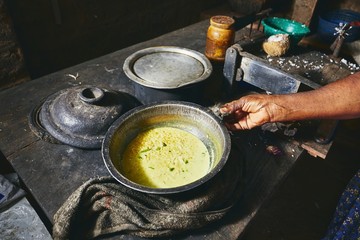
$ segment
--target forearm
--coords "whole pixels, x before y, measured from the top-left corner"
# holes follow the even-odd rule
[[[280,111],[274,111],[271,117],[271,122],[282,121],[302,120],[307,119],[347,119],[360,117],[360,73],[356,73],[345,78],[329,84],[319,89],[305,92],[285,95],[273,95],[271,101],[281,109],[280,114],[276,114]]]

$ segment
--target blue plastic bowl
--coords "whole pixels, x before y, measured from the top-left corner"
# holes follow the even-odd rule
[[[319,16],[318,20],[318,27],[317,31],[319,35],[324,41],[329,42],[333,42],[337,37],[335,28],[339,27],[339,24],[343,24],[360,21],[360,13],[355,12],[350,10],[336,10],[329,12],[325,13]],[[352,26],[352,28],[345,32],[349,34],[345,38],[344,42],[351,42],[360,39],[360,26]]]
[[[276,17],[270,17],[262,20],[262,24],[264,27],[264,33],[266,37],[277,34],[289,34],[291,43],[292,45],[296,45],[303,37],[310,33],[310,29],[305,25],[296,21],[288,19]]]

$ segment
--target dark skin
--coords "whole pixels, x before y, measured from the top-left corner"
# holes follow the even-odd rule
[[[220,109],[221,114],[230,114],[225,119],[225,124],[229,130],[241,130],[250,129],[271,122],[281,122],[312,119],[350,119],[360,117],[360,71],[315,90],[291,94],[279,95],[254,94],[245,96],[231,102],[224,104]]]

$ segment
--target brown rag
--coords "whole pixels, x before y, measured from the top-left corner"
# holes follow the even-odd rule
[[[239,200],[242,191],[243,167],[243,158],[238,156],[234,157],[230,156],[225,166],[215,177],[204,184],[187,192],[165,195],[161,195],[142,193],[124,186],[111,177],[102,177],[91,179],[78,188],[67,200],[54,216],[53,236],[54,240],[67,239],[89,239],[110,234],[130,234],[142,237],[162,237],[171,236],[191,230],[198,229],[223,218],[235,203]]]

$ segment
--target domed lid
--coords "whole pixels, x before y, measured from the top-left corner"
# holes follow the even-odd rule
[[[43,127],[56,139],[63,143],[77,147],[91,149],[101,148],[102,141],[110,125],[121,115],[125,112],[139,105],[139,102],[126,93],[113,91],[92,86],[78,86],[62,90],[48,97],[41,107],[39,114],[39,119]]]

